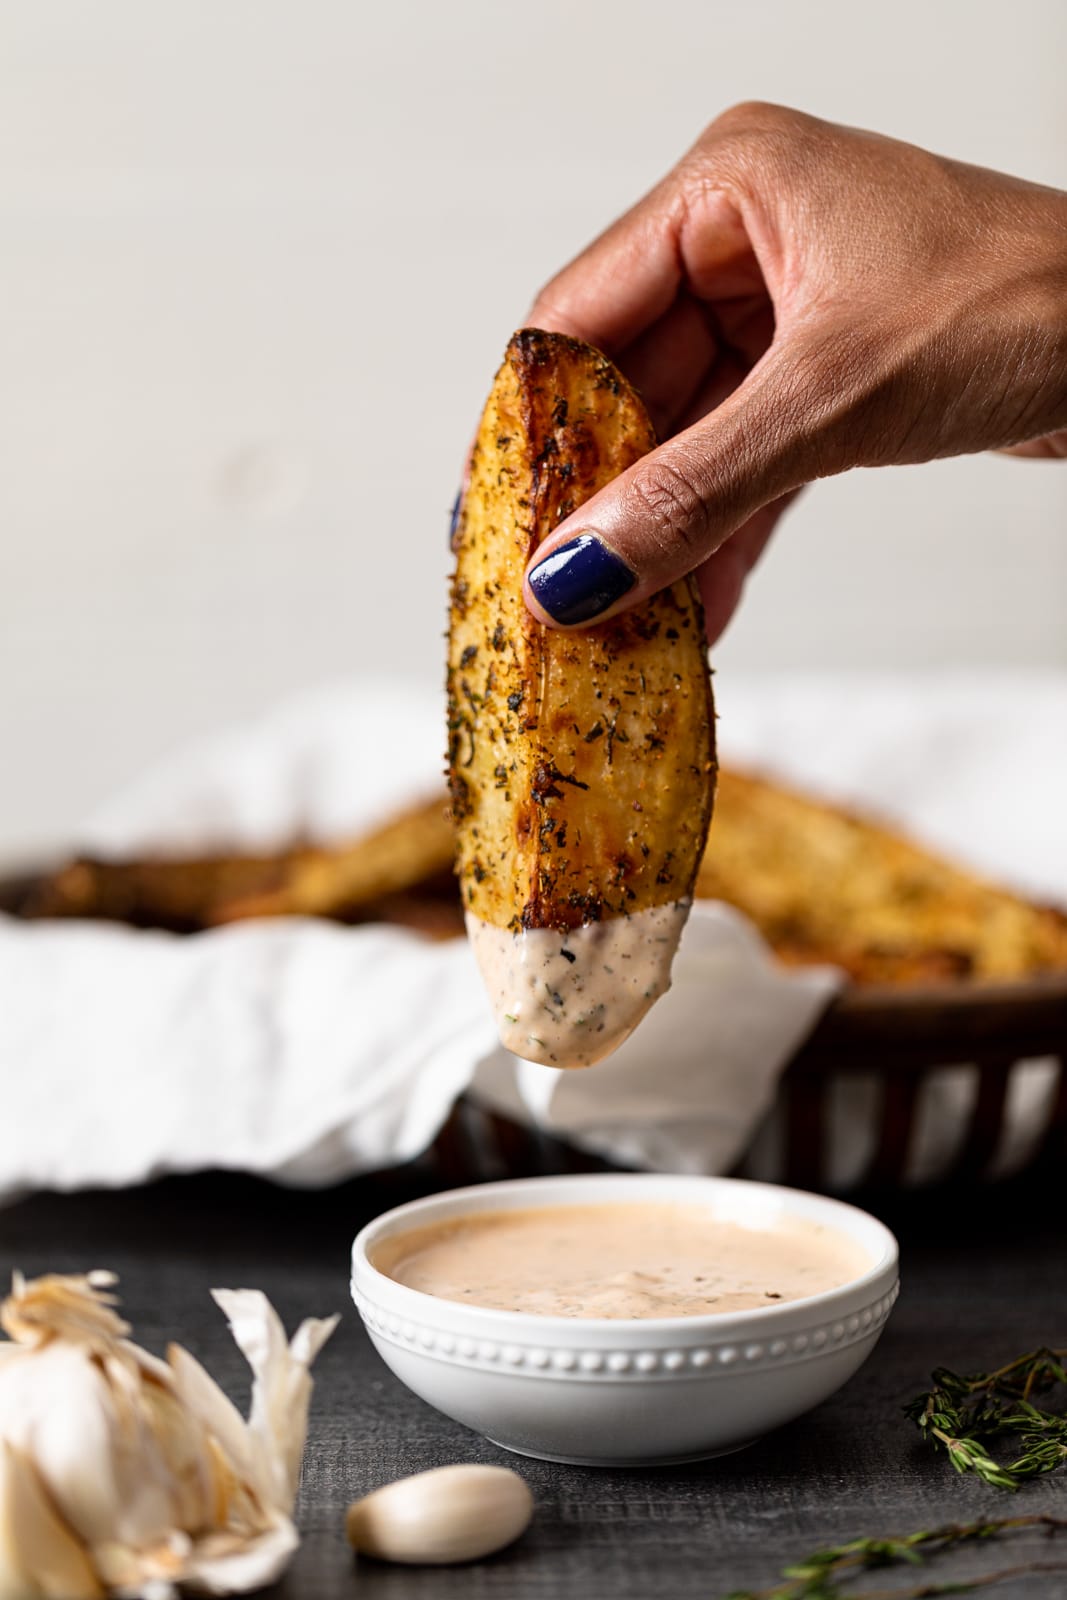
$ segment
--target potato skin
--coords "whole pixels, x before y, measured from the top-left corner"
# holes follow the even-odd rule
[[[510,342],[481,421],[456,532],[449,646],[449,779],[457,841],[456,868],[465,909],[496,927],[568,929],[689,897],[708,833],[715,781],[714,724],[702,610],[694,582],[687,578],[608,622],[571,634],[545,628],[528,613],[522,599],[522,576],[532,553],[563,519],[655,445],[654,431],[639,397],[608,359],[587,344],[558,334],[523,328]]]

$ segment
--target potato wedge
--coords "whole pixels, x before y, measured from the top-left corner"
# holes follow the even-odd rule
[[[106,861],[78,858],[30,885],[19,908],[24,916],[101,918],[186,933],[245,918],[291,915],[317,915],[362,922],[388,911],[400,914],[397,896],[413,895],[419,906],[428,902],[433,930],[462,931],[447,898],[453,852],[453,831],[443,790],[421,804],[395,816],[351,840],[333,846],[296,844],[271,856],[218,855],[195,858]],[[435,916],[439,904],[445,916]]]
[[[213,922],[216,907],[234,898],[244,899],[274,886],[284,857],[238,856],[114,861],[79,857],[37,880],[28,891],[19,912],[28,918],[89,918],[184,933],[197,931]]]
[[[684,923],[710,820],[715,772],[712,706],[701,605],[692,580],[683,580],[621,616],[581,632],[563,633],[540,626],[522,604],[521,582],[528,558],[559,522],[656,444],[652,427],[639,397],[609,361],[594,348],[560,335],[525,328],[512,339],[483,415],[456,533],[449,650],[449,778],[457,840],[457,870],[470,933],[496,1009],[503,1042],[518,1055],[556,1065],[585,1065],[610,1053],[668,984],[670,962]]]
[[[751,773],[722,769],[719,774],[714,824],[695,888],[696,898],[721,899],[744,912],[784,962],[794,965],[827,962],[843,967],[856,982],[914,987],[954,980],[1017,981],[1039,973],[1067,970],[1067,917],[1062,910],[1034,904],[947,861],[871,817]]]
[[[444,796],[440,795],[387,821],[347,845],[308,847],[291,852],[279,860],[276,880],[220,902],[213,907],[209,921],[215,924],[258,917],[288,915],[352,917],[363,909],[447,875],[452,853],[452,832]]]

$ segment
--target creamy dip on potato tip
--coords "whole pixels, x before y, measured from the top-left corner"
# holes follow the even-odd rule
[[[586,1067],[606,1057],[631,1033],[656,999],[669,989],[671,965],[689,912],[690,901],[679,901],[585,924],[573,930],[529,929],[515,932],[490,925],[467,913],[468,934],[489,995],[501,1042],[517,1056],[542,1064],[563,1067]]]
[[[861,1276],[872,1265],[866,1252],[844,1235],[804,1219],[789,1218],[765,1229],[719,1220],[699,1204],[622,1202],[475,1213],[409,1230],[383,1241],[372,1254],[373,1265],[395,1281],[437,1297],[492,1309],[577,1318],[645,1318],[704,1315],[766,1307],[824,1292]]]

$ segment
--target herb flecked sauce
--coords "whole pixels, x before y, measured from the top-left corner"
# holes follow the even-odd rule
[[[490,925],[467,913],[468,934],[490,998],[502,1044],[511,1052],[528,1060],[557,1067],[585,1067],[605,1058],[631,1033],[656,999],[670,988],[670,969],[689,910],[689,901],[678,901],[561,932],[548,929],[511,931]]]
[[[476,1213],[410,1230],[383,1241],[373,1253],[373,1265],[399,1283],[440,1298],[495,1309],[564,1317],[622,1319],[705,1315],[765,1307],[821,1293],[861,1276],[871,1264],[866,1251],[842,1234],[802,1218],[789,1217],[772,1226],[753,1228],[718,1218],[700,1205],[664,1202],[621,1202]]]

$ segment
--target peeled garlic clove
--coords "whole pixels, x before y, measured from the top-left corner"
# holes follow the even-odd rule
[[[476,1560],[498,1551],[521,1536],[533,1516],[533,1498],[525,1481],[511,1469],[484,1465],[454,1465],[424,1472],[386,1485],[351,1505],[346,1516],[346,1535],[357,1552],[393,1562],[409,1564],[450,1564]]]

